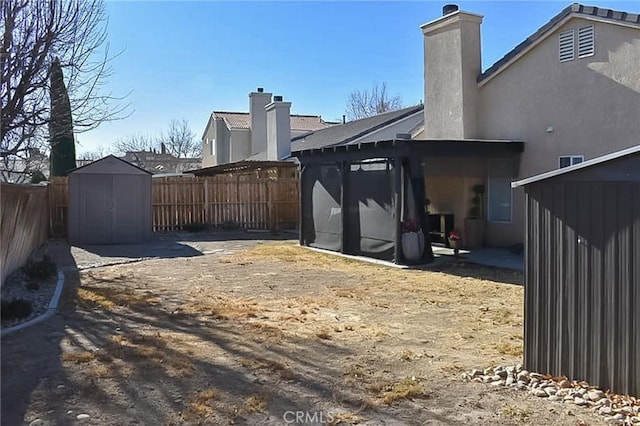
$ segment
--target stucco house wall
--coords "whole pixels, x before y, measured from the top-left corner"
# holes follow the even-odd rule
[[[230,132],[230,140],[229,144],[230,150],[230,162],[239,161],[251,156],[251,133],[249,129],[232,129]]]
[[[640,30],[622,25],[577,18],[572,18],[520,58],[485,82],[480,83],[478,116],[480,137],[488,139],[520,139],[526,142],[517,172],[518,179],[559,168],[559,155],[582,155],[586,160],[635,145],[640,143],[640,120],[632,118],[634,110],[640,117],[640,41]],[[562,31],[594,25],[595,52],[593,56],[566,62],[559,62],[558,36]],[[523,190],[515,189],[513,195],[513,219],[511,223],[488,223],[489,244],[506,245],[522,242],[523,218]]]

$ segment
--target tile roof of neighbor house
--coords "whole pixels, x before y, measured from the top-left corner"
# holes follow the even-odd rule
[[[636,24],[640,25],[640,14],[636,14],[591,6],[586,6],[578,3],[574,3],[564,9],[547,23],[505,55],[484,72],[478,76],[477,82],[479,83],[486,79],[508,64],[514,58],[542,37],[549,33],[560,23],[571,14],[586,18],[594,18],[605,19],[622,22],[628,24]]]
[[[338,123],[326,122],[320,116],[291,114],[290,118],[291,124],[291,130],[296,131],[313,131],[325,128],[336,124]],[[251,120],[249,112],[237,112],[215,111],[212,114],[217,118],[222,118],[230,129],[249,129]]]
[[[339,145],[346,144],[365,135],[423,110],[424,105],[418,105],[357,120],[330,127],[293,138],[291,148],[292,152],[323,147],[333,145]]]

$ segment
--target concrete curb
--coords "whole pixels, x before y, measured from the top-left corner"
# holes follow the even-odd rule
[[[46,312],[26,322],[4,329],[0,333],[0,337],[3,337],[7,335],[21,330],[44,321],[52,316],[56,311],[63,288],[65,276],[62,271],[58,271],[58,278],[55,290]]]

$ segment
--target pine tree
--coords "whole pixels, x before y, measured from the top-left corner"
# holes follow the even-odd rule
[[[76,167],[75,158],[75,146],[70,102],[68,93],[64,83],[62,70],[59,59],[55,58],[51,64],[50,83],[50,110],[49,135],[51,148],[50,163],[50,176],[66,176],[68,172]]]

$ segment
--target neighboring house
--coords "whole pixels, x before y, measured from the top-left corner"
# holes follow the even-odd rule
[[[9,183],[29,183],[34,173],[39,172],[48,178],[49,172],[49,157],[37,148],[31,148],[27,153],[26,157],[20,158],[13,156],[0,156],[0,180]]]
[[[270,93],[265,93],[262,87],[249,94],[250,112],[234,112],[214,111],[210,117],[202,137],[203,145],[202,167],[207,167],[240,161],[248,159],[259,160],[281,160],[288,157],[290,153],[290,142],[291,138],[331,126],[337,123],[326,122],[319,116],[290,114],[291,102],[283,102],[282,96],[274,96]]]
[[[306,150],[316,150],[314,155],[321,155],[317,148],[405,138],[396,133],[410,133],[412,143],[427,150],[438,144],[439,149],[421,159],[430,212],[453,220],[453,226],[462,231],[463,237],[478,234],[478,230],[467,229],[466,218],[475,210],[473,186],[482,185],[485,190],[480,208],[483,223],[479,238],[484,245],[509,246],[524,243],[523,192],[521,188],[511,189],[511,182],[590,159],[640,144],[640,15],[573,3],[489,68],[482,73],[480,30],[483,16],[458,10],[456,5],[445,5],[442,17],[421,26],[424,37],[424,58],[425,76],[423,113],[410,115],[422,106],[406,109],[405,126],[399,120],[390,122],[387,129],[360,133],[355,128],[362,120],[313,133],[305,137],[294,138],[293,150],[297,157]],[[524,151],[520,154],[478,154],[463,151],[471,142],[489,146],[494,142],[524,141]],[[364,119],[376,123],[401,111]]]
[[[120,158],[142,169],[154,174],[167,173],[181,173],[200,168],[202,160],[198,158],[178,158],[171,154],[166,152],[164,144],[161,144],[161,152],[157,153],[154,151],[128,151]]]

